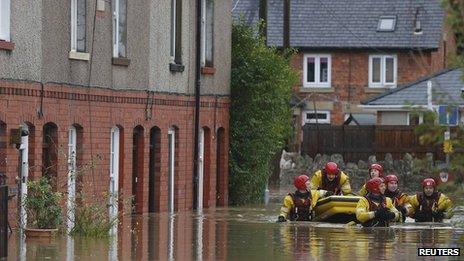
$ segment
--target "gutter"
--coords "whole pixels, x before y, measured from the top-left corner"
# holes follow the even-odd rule
[[[201,22],[202,18],[202,0],[197,0],[196,32],[196,49],[195,72],[195,99],[194,132],[194,157],[193,164],[194,162],[193,175],[193,209],[198,209],[198,195],[199,177],[198,173],[199,167],[199,133],[200,101],[201,75],[201,32],[202,26]]]
[[[412,109],[427,109],[427,105],[358,105],[359,108],[376,110],[389,111],[409,111]],[[432,107],[436,108],[439,107],[435,105]]]

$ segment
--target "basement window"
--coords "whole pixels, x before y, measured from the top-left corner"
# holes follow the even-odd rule
[[[322,110],[322,111],[317,110],[317,114],[314,110],[308,110],[303,112],[303,125],[307,123],[329,124],[330,124],[330,111],[326,110]]]
[[[396,23],[396,16],[381,16],[378,23],[377,31],[380,32],[390,32],[395,31]]]

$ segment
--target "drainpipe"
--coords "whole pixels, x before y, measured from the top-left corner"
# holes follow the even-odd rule
[[[199,133],[200,101],[201,73],[201,59],[200,61],[201,53],[201,45],[202,7],[202,0],[197,0],[196,34],[196,43],[195,80],[195,113],[194,142],[194,153],[193,186],[193,210],[198,208],[198,180],[199,147]]]

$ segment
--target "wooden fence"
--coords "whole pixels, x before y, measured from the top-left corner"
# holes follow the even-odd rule
[[[386,153],[391,153],[394,159],[399,159],[403,158],[405,153],[409,153],[416,157],[423,158],[427,152],[433,153],[436,160],[444,160],[445,156],[442,151],[442,146],[424,146],[419,144],[418,137],[415,135],[413,126],[386,126],[378,125],[356,126],[341,126],[325,125],[307,124],[303,128],[302,155],[306,154],[313,158],[317,153],[330,155],[337,153],[343,155],[345,162],[358,162],[360,159],[366,161],[370,155],[376,155],[377,160],[383,160]]]

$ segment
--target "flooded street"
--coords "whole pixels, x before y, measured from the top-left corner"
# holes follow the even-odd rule
[[[366,229],[354,226],[348,227],[341,224],[298,222],[275,223],[280,206],[276,196],[268,206],[232,208],[220,208],[213,210],[205,210],[201,213],[191,212],[178,212],[171,216],[167,213],[151,214],[131,217],[125,216],[118,230],[118,236],[105,240],[84,239],[61,236],[50,242],[40,242],[33,240],[21,241],[16,230],[9,240],[9,260],[190,260],[392,260],[417,260],[417,247],[461,247],[461,259],[464,243],[464,227],[456,227],[449,223],[431,225],[410,223],[395,225],[389,228],[374,228]],[[434,260],[458,260],[458,257],[442,257]],[[457,212],[458,218],[462,218],[462,212]]]

